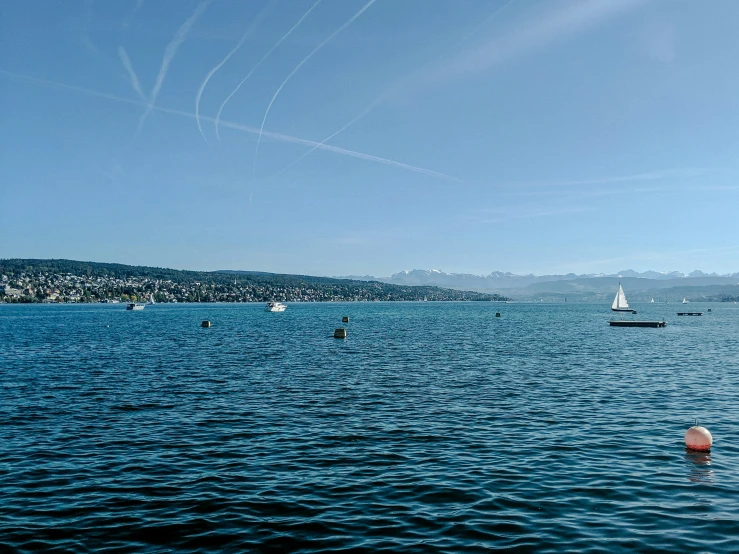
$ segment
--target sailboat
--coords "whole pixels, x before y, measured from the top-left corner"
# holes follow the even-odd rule
[[[148,302],[149,305],[154,305],[155,303],[154,299],[153,294],[150,294]]]
[[[654,303],[654,298],[651,298],[650,303]]]
[[[619,287],[616,295],[613,302],[612,307],[612,311],[621,312],[634,312],[629,306],[627,301],[622,287],[619,282]]]
[[[685,304],[689,303],[689,301],[687,301],[686,297],[684,297],[682,303]]]

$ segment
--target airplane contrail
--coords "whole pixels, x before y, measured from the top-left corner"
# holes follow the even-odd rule
[[[129,16],[123,21],[122,26],[125,29],[127,29],[136,14],[142,7],[144,3],[144,0],[137,0],[136,4],[133,10]]]
[[[396,167],[417,173],[433,177],[461,183],[462,181],[455,177],[431,170],[385,158],[342,148],[319,143],[315,141],[263,130],[229,121],[222,120],[221,125],[253,135],[264,136],[274,140],[313,147],[343,155]],[[0,74],[9,77],[54,88],[67,90],[87,95],[136,106],[149,107],[149,103],[86,88],[32,77],[0,69]],[[179,110],[153,106],[153,111],[195,119],[195,114]],[[212,123],[215,119],[201,115],[201,119]]]
[[[376,0],[371,0],[366,4],[346,22],[316,47],[296,66],[280,85],[274,94],[266,110],[262,121],[256,146],[253,164],[253,170],[255,176],[256,174],[256,163],[263,130],[270,110],[275,100],[282,89],[294,74],[316,53],[332,39],[346,28],[366,11]]]
[[[183,23],[177,31],[173,39],[166,47],[160,70],[150,96],[148,105],[139,122],[138,129],[142,128],[144,122],[153,109],[157,98],[163,84],[168,68],[178,49],[182,43],[186,38],[192,27],[207,8],[211,4],[213,0],[206,0],[199,3],[192,15]]]
[[[379,104],[387,95],[383,94],[370,104],[359,114],[341,128],[330,135],[321,141],[317,143],[311,148],[295,159],[285,167],[270,177],[272,179],[280,175],[292,167],[320,147],[355,123],[362,118]]]
[[[240,88],[244,83],[261,64],[303,21],[313,10],[315,8],[320,4],[321,0],[317,0],[289,31],[265,54],[238,84],[235,88],[228,96],[221,105],[217,113],[215,120],[215,130],[217,138],[220,142],[219,127],[220,115],[228,102]]]
[[[118,47],[118,53],[122,63],[128,74],[135,92],[142,100],[146,101],[147,99],[141,88],[139,80],[134,70],[131,62],[124,47],[122,45]]]
[[[234,48],[226,55],[224,59],[210,70],[197,91],[195,103],[195,115],[198,128],[206,143],[208,142],[203,131],[200,121],[199,112],[199,106],[203,92],[208,83],[211,78],[241,47],[248,37],[252,34],[256,27],[264,18],[278,0],[271,0],[260,12],[249,27],[242,36]]]
[[[365,116],[377,106],[395,90],[401,88],[407,77],[393,84],[384,92],[380,95],[361,112],[346,124],[342,127],[324,139],[315,146],[308,150],[298,157],[285,167],[270,177],[270,179],[275,178],[289,169],[316,150],[319,146],[324,144],[347,129]],[[465,35],[452,46],[451,50],[457,47],[471,37],[485,25],[516,1],[517,0],[511,0],[496,9],[479,23],[469,32]]]
[[[509,0],[507,3],[497,8],[479,23],[470,31],[459,40],[455,43],[452,49],[457,47],[468,39],[474,35],[483,27],[505,10],[517,0]]]

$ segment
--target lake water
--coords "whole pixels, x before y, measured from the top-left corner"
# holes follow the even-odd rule
[[[483,552],[492,549],[545,552],[690,551],[739,552],[739,305],[691,304],[689,309],[707,312],[701,317],[677,317],[683,305],[636,305],[639,319],[666,318],[664,329],[611,328],[609,305],[457,303],[414,303],[289,304],[285,313],[264,313],[262,305],[154,305],[141,312],[126,312],[123,305],[0,306],[0,550],[79,552],[253,551],[258,552]],[[715,444],[710,454],[686,453],[682,436],[696,418],[712,432]],[[347,327],[347,340],[332,338],[335,327]],[[199,327],[202,319],[213,321],[210,329]]]

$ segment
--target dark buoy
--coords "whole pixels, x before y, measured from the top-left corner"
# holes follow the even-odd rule
[[[334,334],[334,338],[342,338],[342,339],[347,337],[347,333],[345,328],[336,328]]]
[[[347,316],[343,316],[342,318],[342,322],[344,323],[348,323],[349,321],[349,317]]]
[[[707,312],[711,312],[712,311],[711,308],[708,308]]]
[[[500,312],[496,312],[495,317],[501,317],[501,316]]]
[[[208,320],[203,320],[200,327],[207,328],[211,327],[211,322]]]

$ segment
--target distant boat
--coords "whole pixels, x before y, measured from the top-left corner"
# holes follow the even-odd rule
[[[682,303],[685,304],[689,303],[689,301],[687,301],[686,297],[684,297]]]
[[[651,297],[650,303],[654,303],[655,302],[653,297],[652,299]]]
[[[140,311],[144,309],[146,305],[142,304],[131,303],[126,305],[126,310]]]
[[[150,294],[148,302],[149,305],[153,305],[155,304],[155,300],[154,299],[153,294]]]
[[[622,287],[619,282],[619,287],[616,295],[613,302],[612,307],[612,311],[621,312],[634,312],[629,306],[627,301]]]
[[[285,311],[287,306],[286,305],[281,303],[282,302],[268,302],[265,308],[266,313],[267,312],[281,312]]]

